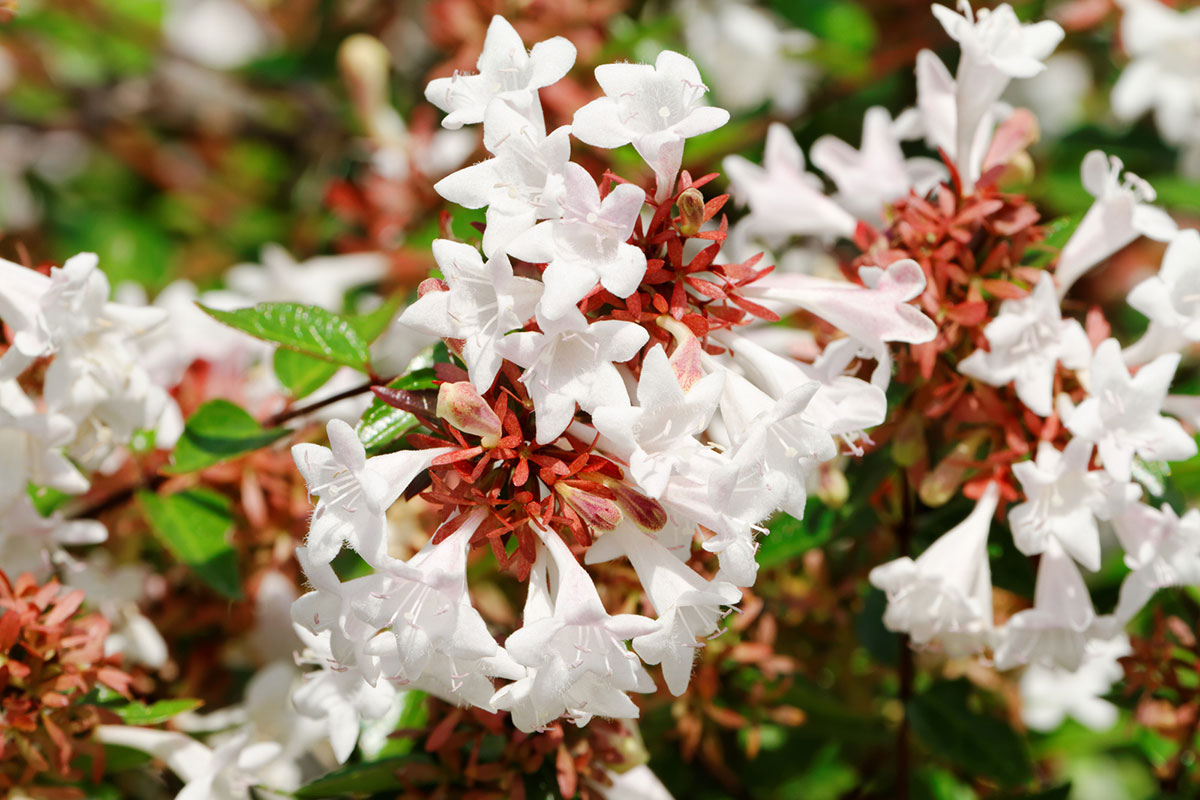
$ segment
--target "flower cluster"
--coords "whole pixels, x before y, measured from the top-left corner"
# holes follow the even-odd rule
[[[737,263],[722,256],[728,233],[721,196],[706,199],[700,190],[716,176],[694,179],[680,170],[685,140],[721,127],[729,114],[705,103],[706,87],[690,58],[664,50],[653,64],[609,64],[595,69],[602,96],[578,109],[571,124],[547,132],[539,92],[572,68],[575,47],[558,37],[527,49],[506,19],[495,17],[477,71],[431,82],[426,93],[452,127],[481,122],[489,159],[447,176],[434,187],[449,201],[487,211],[481,248],[444,238],[432,245],[441,276],[427,281],[401,321],[445,342],[452,359],[434,365],[435,387],[379,388],[376,395],[421,423],[405,449],[369,456],[352,427],[336,420],[328,425],[329,445],[297,444],[292,453],[318,503],[300,560],[313,589],[292,608],[312,662],[321,665],[296,697],[300,706],[347,716],[347,756],[358,719],[382,714],[398,687],[418,687],[453,702],[509,711],[521,730],[537,730],[563,716],[583,725],[595,715],[628,719],[639,714],[628,693],[652,690],[645,664],[660,665],[669,690],[678,696],[688,687],[695,653],[756,578],[755,540],[763,521],[778,508],[799,517],[821,466],[842,452],[861,452],[864,432],[885,420],[890,341],[917,344],[933,339],[937,326],[909,303],[925,289],[925,276],[912,260],[862,268],[851,280],[772,276],[755,256]],[[482,549],[528,586],[522,624],[500,644],[471,602],[468,565]],[[418,495],[434,509],[439,527],[427,545],[405,562],[389,546],[385,512],[401,496]],[[571,138],[600,149],[632,145],[654,174],[652,191],[607,172],[598,178],[571,158]],[[627,558],[643,589],[617,612],[644,607],[655,616],[609,612],[586,565]],[[807,364],[790,353],[813,349],[811,332],[753,325],[799,308],[847,335]],[[346,544],[372,568],[365,576],[341,582],[330,563]],[[878,362],[873,384],[854,376],[859,358]],[[718,570],[708,577],[703,554],[715,554]]]

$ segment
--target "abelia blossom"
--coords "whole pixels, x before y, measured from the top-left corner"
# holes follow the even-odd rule
[[[1180,358],[1178,354],[1162,355],[1140,369],[1132,377],[1122,358],[1119,342],[1108,338],[1097,348],[1088,371],[1088,397],[1064,417],[1065,424],[1074,435],[1095,443],[1104,469],[1118,482],[1127,482],[1130,478],[1134,455],[1153,461],[1186,459],[1197,453],[1196,443],[1175,420],[1161,416],[1160,412]]]
[[[1113,527],[1126,553],[1125,563],[1133,571],[1123,580],[1114,616],[1123,623],[1131,619],[1160,588],[1200,584],[1200,509],[1189,509],[1181,517],[1167,503],[1158,508],[1138,503],[1113,518]]]
[[[922,646],[938,641],[952,657],[981,652],[990,642],[993,631],[992,587],[986,546],[990,524],[999,499],[999,486],[991,482],[968,517],[933,543],[915,560],[905,556],[874,568],[869,575],[870,583],[886,592],[888,603],[883,620],[887,629],[909,634],[914,644]]]
[[[857,150],[842,140],[828,135],[820,137],[810,148],[810,160],[833,180],[838,190],[837,201],[860,219],[879,223],[887,203],[907,195],[911,189],[922,196],[945,176],[945,169],[939,162],[926,158],[905,159],[890,115],[884,107],[875,106],[868,109],[863,118],[861,149]]]
[[[599,283],[616,297],[626,298],[637,289],[646,271],[646,255],[641,249],[627,243],[645,200],[645,194],[640,188],[627,184],[617,185],[602,199],[590,174],[577,164],[569,163],[565,169],[565,185],[559,218],[541,223],[508,244],[508,253],[525,261],[548,264],[541,277],[545,287],[539,306],[539,317],[554,321],[569,313]]]
[[[465,244],[439,239],[432,244],[434,256],[445,278],[447,290],[423,286],[422,296],[401,314],[401,321],[420,332],[462,340],[461,351],[473,384],[481,393],[490,388],[503,361],[498,349],[508,332],[520,328],[534,313],[543,290],[540,282],[527,278],[514,276],[508,257],[500,253],[485,263],[476,249]]]
[[[466,208],[487,208],[482,244],[483,253],[491,258],[504,249],[513,239],[533,227],[538,220],[556,217],[561,212],[560,202],[567,192],[565,175],[570,154],[569,127],[563,126],[548,134],[502,100],[494,100],[487,106],[483,130],[484,145],[494,157],[454,172],[436,183],[434,188],[444,198]]]
[[[1097,514],[1106,516],[1105,472],[1088,470],[1094,445],[1083,439],[1072,439],[1062,452],[1048,442],[1040,442],[1035,461],[1024,461],[1012,465],[1013,474],[1020,482],[1027,500],[1009,511],[1008,517],[1017,549],[1027,555],[1036,555],[1046,551],[1052,538],[1069,554],[1088,570],[1095,571],[1100,568],[1100,536],[1096,521]]]
[[[955,148],[953,152],[965,189],[970,189],[977,178],[982,164],[975,162],[973,157],[982,154],[974,147],[981,127],[990,130],[992,110],[1012,78],[1030,78],[1045,69],[1044,62],[1065,35],[1062,29],[1056,22],[1046,21],[1030,24],[1021,24],[1009,4],[1001,4],[993,10],[981,9],[973,12],[967,0],[959,2],[960,14],[945,6],[934,4],[931,9],[948,34],[960,44],[961,55],[955,79]]]
[[[575,114],[572,124],[572,133],[583,142],[600,148],[613,148],[632,143],[639,154],[654,170],[657,187],[654,200],[660,202],[670,195],[682,162],[683,147],[685,139],[718,129],[729,120],[728,111],[703,104],[707,90],[693,61],[677,52],[666,50],[659,53],[654,65],[630,64],[607,64],[596,67],[595,76],[605,95],[580,108]]]
[[[1145,363],[1160,355],[1183,350],[1189,343],[1200,340],[1200,231],[1190,229],[1179,232],[1167,247],[1158,273],[1135,286],[1129,293],[1126,301],[1149,319],[1149,326],[1142,338],[1125,350],[1124,356],[1127,363],[1134,365]]]
[[[1087,366],[1091,357],[1091,347],[1082,326],[1075,320],[1062,318],[1052,278],[1042,277],[1027,298],[1002,302],[999,314],[983,329],[990,349],[977,350],[957,365],[961,373],[994,386],[1002,386],[1012,382],[1020,401],[1039,416],[1050,416],[1053,409],[1053,387],[1058,363],[1067,369],[1078,370]]]
[[[350,289],[379,281],[387,273],[388,259],[383,253],[359,253],[331,256],[318,256],[299,262],[279,244],[267,244],[262,247],[259,264],[237,264],[225,273],[225,283],[229,289],[254,302],[292,302],[328,308],[336,311],[341,310],[344,296]]]
[[[671,475],[701,446],[695,437],[707,428],[715,412],[726,375],[722,372],[707,375],[696,382],[685,393],[662,347],[655,345],[644,358],[637,390],[637,405],[601,406],[593,412],[592,421],[598,431],[606,437],[605,447],[629,463],[631,476],[650,497],[660,497]]]
[[[108,532],[103,523],[93,520],[65,519],[59,511],[45,517],[39,513],[30,498],[23,494],[0,506],[0,560],[4,570],[16,575],[28,572],[41,579],[49,578],[57,566],[73,561],[63,547],[96,544],[107,540]]]
[[[1165,212],[1151,204],[1157,196],[1149,183],[1127,171],[1122,179],[1123,164],[1120,159],[1097,150],[1088,152],[1082,163],[1081,170],[1083,186],[1095,199],[1062,250],[1055,267],[1055,278],[1061,299],[1075,282],[1095,266],[1142,235],[1161,241],[1168,241],[1175,236],[1178,227]]]
[[[354,430],[345,422],[335,419],[328,423],[329,448],[307,443],[297,444],[292,449],[293,457],[308,486],[309,493],[319,497],[307,541],[308,551],[316,561],[329,562],[337,553],[346,541],[371,563],[379,563],[386,555],[384,512],[400,495],[416,475],[429,467],[438,455],[449,452],[449,448],[398,452],[367,458],[362,444]]]
[[[1068,716],[1094,731],[1108,731],[1117,722],[1119,711],[1115,705],[1104,698],[1124,675],[1119,659],[1132,653],[1128,635],[1120,634],[1108,640],[1093,639],[1089,641],[1083,663],[1075,670],[1032,664],[1026,667],[1020,679],[1021,717],[1025,724],[1034,730],[1049,731],[1057,729]]]
[[[445,128],[454,129],[484,120],[487,107],[494,98],[507,103],[538,126],[544,126],[542,108],[537,96],[537,90],[555,83],[569,71],[575,62],[576,49],[568,40],[560,35],[536,44],[527,52],[521,37],[506,19],[497,15],[492,18],[477,65],[478,74],[470,75],[460,74],[431,81],[425,89],[425,98],[447,114],[441,123]]]
[[[805,158],[791,131],[784,124],[775,122],[768,128],[762,166],[758,165],[740,156],[732,155],[724,159],[723,168],[729,177],[731,190],[735,198],[749,207],[750,213],[745,223],[756,233],[774,239],[786,239],[792,236],[816,236],[824,238],[849,237],[855,229],[856,221],[853,216],[824,194],[820,179],[805,170]]]
[[[1097,619],[1087,587],[1074,561],[1058,543],[1058,539],[1050,539],[1039,561],[1033,608],[1014,614],[999,632],[999,643],[995,650],[995,664],[1003,671],[1024,664],[1035,664],[1077,671],[1083,660]]]
[[[629,402],[624,383],[614,364],[632,359],[650,338],[645,329],[633,323],[615,320],[588,321],[578,310],[571,310],[560,318],[551,320],[539,313],[537,319],[541,332],[524,332],[509,334],[497,347],[500,354],[524,368],[521,380],[533,400],[537,416],[537,443],[546,444],[564,432],[574,416],[577,402],[586,412],[603,406]]]
[[[1200,11],[1194,8],[1186,10],[1175,9],[1155,0],[1119,0],[1123,11],[1120,27],[1122,45],[1132,60],[1113,86],[1111,100],[1114,113],[1123,120],[1135,120],[1152,108],[1157,126],[1165,141],[1176,144],[1195,140],[1195,130],[1200,117]]]
[[[76,431],[75,425],[64,415],[52,412],[39,413],[15,380],[0,380],[0,450],[6,455],[0,461],[0,512],[26,492],[28,484],[51,488],[70,494],[78,494],[88,490],[89,482],[59,449],[73,441]]]

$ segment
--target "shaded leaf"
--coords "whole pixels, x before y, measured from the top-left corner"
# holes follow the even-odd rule
[[[322,776],[295,791],[294,796],[298,798],[326,798],[361,797],[388,791],[401,791],[416,782],[411,771],[414,766],[430,765],[433,761],[423,754],[414,754],[364,763],[348,765]]]
[[[240,599],[242,595],[235,552],[227,537],[233,523],[229,499],[207,488],[197,488],[162,497],[148,491],[139,492],[138,498],[156,537],[177,560],[187,565],[217,592],[230,599]]]
[[[176,699],[158,701],[149,706],[139,702],[135,702],[109,709],[120,716],[127,725],[143,726],[157,725],[181,713],[193,710],[202,705],[202,701],[198,699]]]
[[[419,421],[413,414],[389,405],[376,397],[363,415],[357,427],[359,438],[367,450],[376,450],[389,444],[417,426]],[[388,384],[388,388],[406,391],[435,388],[434,371],[431,367],[412,371]]]
[[[256,337],[311,356],[367,372],[370,356],[367,343],[348,319],[321,308],[292,303],[261,303],[253,307],[227,311],[209,308],[201,304],[200,308],[219,321]]]
[[[188,420],[172,455],[172,463],[164,471],[175,474],[194,472],[267,446],[290,433],[286,428],[265,429],[244,410],[228,400],[216,399],[203,404]]]

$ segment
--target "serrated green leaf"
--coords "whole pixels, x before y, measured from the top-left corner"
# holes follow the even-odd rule
[[[1007,723],[997,718],[971,710],[967,704],[969,688],[965,681],[939,682],[911,700],[908,705],[909,719],[914,732],[930,751],[972,774],[986,776],[1008,786],[1023,785],[1032,779],[1032,765],[1026,745]]]
[[[389,444],[408,431],[416,427],[419,423],[416,417],[410,413],[393,407],[376,398],[364,413],[357,427],[359,438],[367,450],[375,450]],[[410,391],[435,388],[434,371],[431,367],[412,371],[388,384],[389,388]]]
[[[279,348],[274,352],[273,365],[275,373],[280,382],[294,399],[306,397],[327,383],[338,370],[340,365],[291,350]]]
[[[284,428],[265,429],[244,410],[228,400],[216,399],[204,404],[188,418],[183,432],[172,455],[172,463],[164,471],[174,474],[193,472],[267,446],[288,434],[288,430]]]
[[[285,348],[338,364],[368,372],[370,356],[367,343],[347,318],[321,308],[292,303],[261,303],[253,307],[224,312],[200,304],[200,308],[219,321],[258,338],[275,343]]]
[[[403,790],[412,784],[411,776],[404,774],[414,765],[432,763],[431,759],[423,754],[412,754],[404,756],[345,766],[316,779],[294,792],[294,796],[301,799],[363,797],[382,792]]]
[[[139,702],[135,702],[109,709],[120,716],[127,725],[142,726],[157,725],[181,713],[193,710],[203,704],[200,699],[176,699],[158,701],[149,706]]]
[[[207,488],[194,488],[163,497],[148,491],[139,492],[138,498],[156,537],[177,560],[187,565],[222,596],[232,599],[240,599],[242,595],[235,552],[227,537],[233,523],[229,499]]]

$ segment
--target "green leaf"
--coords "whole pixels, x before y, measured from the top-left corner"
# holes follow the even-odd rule
[[[394,727],[394,731],[413,730],[423,730],[428,720],[428,706],[426,702],[427,696],[425,692],[418,690],[408,690],[403,696],[401,712]],[[416,743],[416,739],[412,736],[393,735],[373,760],[377,761],[409,754]]]
[[[908,705],[909,719],[913,730],[930,751],[972,774],[989,777],[1004,785],[1011,786],[1028,783],[1033,777],[1031,760],[1024,742],[1009,725],[997,718],[971,710],[967,706],[969,687],[964,680],[949,682],[940,682],[911,700]]]
[[[294,399],[299,399],[307,396],[321,387],[336,373],[340,365],[298,352],[278,347],[274,353],[273,364],[276,376]]]
[[[258,338],[278,344],[282,347],[338,364],[368,372],[369,356],[367,343],[349,320],[324,309],[292,303],[261,303],[253,307],[227,311],[209,308],[201,304],[200,308],[219,321]]]
[[[1081,221],[1083,214],[1073,214],[1050,221],[1046,226],[1046,238],[1037,244],[1029,248],[1023,260],[1023,265],[1044,268],[1057,258],[1062,249],[1069,240]]]
[[[329,798],[362,797],[383,792],[403,790],[413,783],[412,776],[406,774],[414,764],[432,764],[432,760],[423,754],[415,754],[345,766],[316,779],[294,792],[296,798]]]
[[[410,413],[393,407],[376,398],[364,413],[357,427],[359,438],[367,450],[376,450],[389,444],[419,424],[417,418]],[[434,369],[424,368],[410,372],[388,384],[389,388],[410,391],[435,388]]]
[[[140,702],[134,702],[123,706],[110,709],[119,716],[127,725],[144,726],[157,725],[181,713],[195,709],[202,705],[202,701],[198,699],[176,699],[159,701],[147,706]]]
[[[288,434],[285,428],[265,429],[244,410],[228,400],[216,399],[203,404],[189,419],[172,455],[172,463],[164,471],[174,474],[193,472],[267,446]]]
[[[381,335],[396,316],[401,304],[400,298],[392,298],[382,304],[371,312],[351,317],[348,320],[360,337],[367,342],[372,342]]]
[[[783,564],[815,547],[822,545],[831,539],[836,518],[836,512],[816,502],[810,502],[805,518],[801,521],[781,512],[769,525],[770,534],[761,539],[757,559],[762,569]]]
[[[209,489],[197,488],[162,497],[148,491],[139,492],[138,498],[156,537],[177,560],[187,565],[217,592],[230,599],[240,599],[242,594],[235,552],[227,537],[233,523],[229,499]]]

